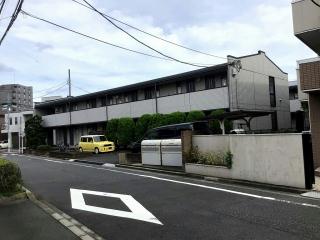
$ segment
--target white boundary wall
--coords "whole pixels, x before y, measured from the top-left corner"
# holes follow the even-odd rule
[[[216,177],[236,179],[286,186],[305,188],[304,163],[303,157],[302,134],[260,134],[258,135],[199,135],[193,136],[193,146],[198,146],[199,150],[204,152],[209,151],[225,151],[229,149],[233,155],[233,164],[231,169],[226,168],[196,164],[186,164],[186,172]]]

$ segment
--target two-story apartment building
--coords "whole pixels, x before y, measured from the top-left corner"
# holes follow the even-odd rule
[[[257,118],[251,122],[252,129],[274,129],[290,127],[290,118],[288,80],[287,74],[268,58],[264,52],[260,51],[256,54],[239,57],[228,56],[226,63],[210,67],[138,83],[75,97],[70,97],[42,103],[37,103],[35,107],[37,114],[42,116],[43,124],[49,131],[49,144],[77,144],[80,136],[95,131],[102,131],[107,121],[114,118],[126,117],[137,118],[144,114],[160,113],[164,114],[177,111],[184,112],[195,110],[201,110],[208,113],[216,109],[224,109],[228,111],[246,110],[265,111],[273,111],[271,115]],[[242,66],[240,70],[233,63],[240,60]],[[236,122],[241,126],[242,122]]]
[[[310,127],[312,136],[313,152],[315,167],[320,167],[320,147],[319,149],[320,141],[320,61],[319,57],[298,61],[300,85],[301,89],[304,93],[308,93],[310,120]],[[298,38],[318,55],[320,55],[320,0],[296,0],[292,2],[293,21],[294,33],[297,38]]]

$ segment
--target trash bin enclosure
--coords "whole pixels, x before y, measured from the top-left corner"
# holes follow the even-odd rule
[[[142,164],[151,165],[162,165],[161,158],[161,140],[144,140],[143,142],[142,140],[141,146]]]
[[[141,146],[142,164],[148,165],[169,166],[179,166],[179,167],[183,166],[182,161],[182,152],[181,139],[167,139],[165,140],[146,140],[142,141]]]
[[[182,152],[181,139],[169,139],[167,140],[162,140],[161,143],[162,163],[162,165],[167,166],[182,166]]]

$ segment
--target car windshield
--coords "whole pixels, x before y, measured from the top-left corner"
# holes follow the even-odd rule
[[[106,137],[104,136],[95,136],[93,137],[94,141],[94,142],[107,141]]]

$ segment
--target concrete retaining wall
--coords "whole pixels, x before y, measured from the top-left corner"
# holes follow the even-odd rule
[[[237,179],[279,185],[302,188],[305,188],[304,165],[302,143],[302,134],[266,134],[264,135],[225,135],[193,136],[193,145],[198,146],[199,150],[204,152],[211,151],[225,151],[228,149],[233,153],[233,165],[231,169],[212,166],[208,166],[193,164],[186,164],[186,172],[217,177]]]

